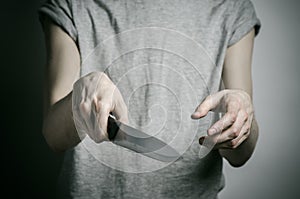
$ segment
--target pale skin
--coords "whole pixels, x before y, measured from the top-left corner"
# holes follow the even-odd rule
[[[109,78],[104,73],[98,72],[93,72],[79,79],[80,59],[80,54],[74,41],[61,29],[46,19],[44,25],[47,53],[47,57],[45,85],[45,101],[43,130],[43,134],[49,146],[55,151],[62,152],[77,145],[82,140],[79,138],[86,135],[78,135],[74,124],[72,108],[72,96],[74,92],[78,93],[82,92],[82,88],[89,92],[89,84],[97,82],[98,86],[94,95],[85,94],[84,100],[81,100],[78,104],[79,110],[85,115],[90,114],[93,109],[96,113],[95,121],[99,126],[99,131],[86,134],[97,143],[107,140],[107,120],[109,113],[113,113],[120,121],[127,122],[127,109],[125,104],[119,91]],[[193,119],[199,119],[205,116],[208,112],[221,104],[226,108],[224,117],[215,123],[208,131],[208,136],[213,136],[214,131],[221,133],[215,141],[215,150],[219,150],[220,154],[232,165],[237,167],[243,165],[251,156],[254,150],[258,136],[258,126],[254,116],[254,112],[252,102],[252,87],[251,66],[252,54],[254,39],[254,31],[250,31],[245,37],[235,44],[227,49],[222,77],[226,89],[217,93],[208,96],[196,109],[195,113],[191,114]],[[73,85],[75,81],[77,86],[73,91]],[[198,142],[202,143],[203,137]]]

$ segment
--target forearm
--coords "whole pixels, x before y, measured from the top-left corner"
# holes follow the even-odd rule
[[[258,125],[256,120],[254,119],[251,126],[250,133],[249,137],[240,145],[237,148],[233,149],[219,149],[220,154],[226,159],[227,159],[230,164],[235,167],[239,167],[246,163],[253,153],[255,148],[259,133],[259,130]]]
[[[80,138],[76,130],[73,119],[72,114],[72,92],[65,97],[54,104],[50,107],[45,117],[43,125],[43,134],[47,142],[51,149],[57,152],[61,152],[75,146],[80,142]]]

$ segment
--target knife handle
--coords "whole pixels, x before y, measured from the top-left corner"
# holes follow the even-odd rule
[[[118,125],[116,120],[110,115],[108,118],[107,131],[109,140],[112,141],[113,141],[116,136],[119,129],[119,125]]]

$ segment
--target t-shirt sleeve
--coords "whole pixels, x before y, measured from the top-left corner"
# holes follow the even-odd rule
[[[233,17],[231,21],[231,28],[228,46],[230,46],[236,43],[240,40],[248,33],[254,28],[255,32],[255,36],[258,34],[261,27],[261,23],[256,14],[255,8],[250,0],[238,0],[240,1],[236,1],[236,3],[233,9]]]
[[[67,0],[48,0],[39,8],[38,12],[40,21],[43,25],[44,18],[47,17],[54,23],[60,27],[75,41],[77,41],[77,32],[74,21],[71,3]]]

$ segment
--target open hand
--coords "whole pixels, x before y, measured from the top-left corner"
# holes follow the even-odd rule
[[[192,116],[193,119],[199,119],[207,115],[208,111],[220,111],[224,112],[223,117],[214,124],[208,129],[208,136],[202,137],[198,140],[201,145],[205,139],[209,138],[213,140],[214,145],[214,149],[234,149],[238,147],[241,143],[247,139],[250,133],[250,130],[254,113],[251,97],[245,91],[239,90],[223,90],[207,97],[196,109]]]

